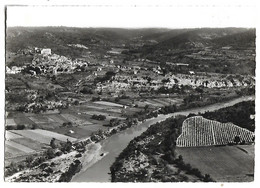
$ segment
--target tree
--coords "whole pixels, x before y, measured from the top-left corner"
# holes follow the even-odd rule
[[[91,88],[85,87],[81,90],[80,91],[81,93],[86,94],[93,94],[93,92]]]
[[[240,141],[240,137],[239,136],[235,136],[234,141],[237,145]]]
[[[165,83],[163,84],[170,82],[170,79],[168,78],[166,79],[162,79],[162,83]]]
[[[205,174],[204,178],[203,179],[204,182],[213,182],[213,180],[210,176],[209,174]]]
[[[33,157],[32,156],[28,156],[27,158],[26,156],[26,162],[28,167],[30,167],[32,163],[33,159]]]
[[[79,105],[79,101],[77,100],[75,100],[74,103],[74,105]]]
[[[57,147],[55,141],[57,139],[53,138],[52,138],[50,142],[50,146],[54,149]]]
[[[55,157],[55,154],[53,149],[50,148],[46,150],[48,151],[45,152],[45,154],[48,159],[51,159]]]
[[[149,107],[148,103],[146,106],[145,104],[144,110],[147,111]]]
[[[18,124],[17,126],[17,130],[21,130],[25,129],[25,125],[22,125]]]

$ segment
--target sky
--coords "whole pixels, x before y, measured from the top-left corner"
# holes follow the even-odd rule
[[[169,28],[187,28],[210,27],[256,27],[256,8],[252,5],[228,4],[208,5],[210,4],[196,5],[186,5],[177,4],[173,5],[140,5],[100,6],[52,6],[48,5],[42,6],[7,6],[7,26],[57,26],[80,27],[113,27],[136,28],[158,27]]]

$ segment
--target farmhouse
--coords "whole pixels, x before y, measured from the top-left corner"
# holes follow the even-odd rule
[[[225,46],[221,48],[224,50],[228,50],[232,48],[231,46]]]
[[[51,55],[51,49],[47,48],[46,49],[42,49],[41,52],[42,55]]]
[[[10,69],[7,65],[6,67],[6,73],[9,74],[16,74],[21,72],[22,68],[20,67],[14,66]]]
[[[191,75],[194,75],[196,73],[193,71],[189,71],[190,76]]]

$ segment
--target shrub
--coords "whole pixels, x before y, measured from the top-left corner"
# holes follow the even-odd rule
[[[55,157],[55,154],[53,149],[50,148],[46,150],[45,154],[47,158],[47,159],[51,159]]]
[[[5,129],[8,130],[14,130],[14,126],[7,125],[6,127],[5,125]]]
[[[17,125],[17,130],[21,130],[25,129],[25,125],[19,125],[21,124]]]
[[[95,115],[92,115],[91,119],[93,119],[101,121],[106,119],[106,116],[104,115],[99,115],[93,114]]]
[[[25,160],[28,167],[31,167],[32,165],[33,157],[31,156],[26,157],[26,160]]]
[[[39,127],[35,124],[32,124],[31,129],[37,129]]]
[[[8,176],[13,174],[19,171],[18,165],[15,163],[11,162],[11,164],[10,165],[6,167],[5,172],[5,176]]]

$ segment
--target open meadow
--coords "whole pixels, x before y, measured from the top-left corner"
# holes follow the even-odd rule
[[[238,146],[224,146],[192,147],[187,148],[181,147],[177,147],[176,150],[177,153],[182,156],[185,163],[189,163],[192,167],[197,168],[204,174],[209,174],[215,181],[222,182],[248,182],[253,181],[254,177],[254,145],[240,145]]]

